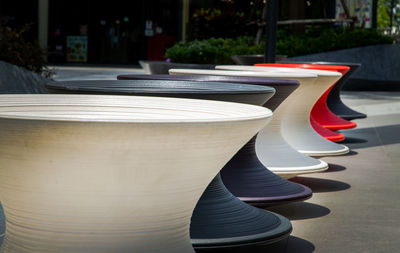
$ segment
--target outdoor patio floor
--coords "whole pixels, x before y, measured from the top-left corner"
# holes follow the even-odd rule
[[[256,253],[285,252],[301,253],[306,252],[376,252],[398,252],[400,248],[400,121],[400,92],[343,92],[342,100],[353,109],[368,114],[367,118],[354,121],[359,125],[354,129],[341,132],[347,137],[343,143],[351,148],[352,152],[348,155],[322,158],[331,165],[328,171],[295,178],[293,180],[308,186],[313,190],[314,196],[306,202],[289,204],[267,209],[281,214],[290,219],[293,225],[293,232],[288,239],[275,244],[230,250],[225,252],[252,252]]]

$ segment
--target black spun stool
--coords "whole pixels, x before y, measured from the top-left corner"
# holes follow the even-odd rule
[[[291,226],[289,221],[285,218],[275,213],[274,217],[264,212],[259,212],[260,209],[245,204],[229,192],[223,184],[219,174],[217,175],[209,185],[199,201],[194,211],[191,219],[190,232],[192,245],[195,249],[224,248],[252,244],[265,243],[273,243],[288,237],[288,232],[287,228]],[[269,229],[265,229],[268,223]]]
[[[360,68],[361,64],[357,63],[336,62],[312,61],[307,62],[284,62],[287,63],[300,63],[309,64],[332,65],[338,65],[347,66],[350,68],[348,72],[334,85],[328,95],[327,100],[327,104],[329,109],[338,116],[346,120],[350,120],[366,118],[368,116],[363,113],[355,111],[344,104],[340,97],[340,93],[343,87],[346,83],[349,78],[354,72]]]
[[[199,200],[193,213],[190,230],[193,247],[198,248],[207,248],[230,247],[242,245],[261,243],[271,243],[286,237],[291,233],[291,224],[287,219],[276,214],[247,205],[231,194],[222,183],[219,173],[209,185]],[[165,81],[157,80],[145,80],[117,81],[103,80],[105,81],[85,81],[53,82],[46,84],[50,93],[108,94],[152,96],[165,96],[185,98],[210,99],[261,105],[265,103],[276,92],[272,87],[242,84],[211,82]]]

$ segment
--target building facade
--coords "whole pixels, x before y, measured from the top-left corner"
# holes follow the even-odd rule
[[[256,23],[260,18],[265,0],[248,0],[244,1],[220,0],[154,0],[132,1],[116,0],[104,2],[91,0],[1,0],[0,5],[0,17],[7,17],[10,24],[15,26],[29,23],[33,24],[28,37],[38,40],[41,45],[48,49],[49,54],[48,59],[50,63],[80,63],[103,64],[138,64],[138,60],[164,60],[165,50],[177,42],[187,39],[201,39],[209,37],[233,37],[248,34],[256,34],[258,28],[248,24]],[[279,0],[279,20],[308,19],[338,19],[345,18],[341,0]],[[373,5],[378,0],[345,0],[351,15],[357,16],[365,28],[373,26],[371,18]],[[304,32],[304,25],[291,25],[290,29],[294,32]]]
[[[182,32],[182,1],[155,0],[135,1],[114,0],[110,2],[105,2],[90,0],[40,0],[34,1],[15,0],[11,1],[0,1],[0,15],[7,18],[10,25],[16,26],[28,23],[33,23],[30,37],[38,40],[43,47],[48,48],[50,62],[57,63],[65,62],[111,64],[137,64],[138,60],[144,59],[159,60],[163,59],[165,48],[171,46],[179,40]]]

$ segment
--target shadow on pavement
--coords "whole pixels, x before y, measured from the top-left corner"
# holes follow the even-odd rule
[[[340,144],[345,144],[345,145],[349,144],[353,144],[364,143],[368,142],[368,140],[359,138],[352,137],[348,137],[346,136],[345,140],[341,141]]]
[[[308,177],[304,177],[300,176],[302,177],[297,177],[290,179],[291,181],[302,184],[309,187],[314,192],[312,193],[329,192],[333,192],[346,190],[352,187],[348,184],[344,182],[328,179],[316,178]]]
[[[286,253],[284,252],[309,253],[314,252],[315,246],[310,242],[306,240],[294,236],[290,236],[285,239],[275,243],[266,245],[260,245],[240,247],[227,249],[202,250],[196,250],[197,253],[209,252],[216,253]]]
[[[341,171],[346,170],[346,167],[336,164],[329,163],[329,167],[328,170],[321,172],[322,173],[338,172]]]
[[[346,130],[346,132],[342,132],[346,135],[346,139],[341,143],[347,145],[352,149],[375,147],[385,145],[396,144],[400,143],[400,135],[398,134],[400,131],[400,127],[399,123],[394,125],[390,125],[374,127],[364,128],[358,129]],[[359,141],[361,140],[367,140],[365,141]]]
[[[353,156],[358,155],[358,152],[354,151],[355,150],[350,150],[350,152],[344,155],[347,156]]]
[[[293,203],[282,205],[266,208],[269,211],[271,211],[279,214],[283,216],[284,216],[290,220],[300,220],[307,219],[316,218],[328,215],[330,213],[330,209],[320,205],[308,202],[295,202],[297,203]]]

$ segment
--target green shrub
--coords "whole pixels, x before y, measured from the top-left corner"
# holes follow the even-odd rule
[[[40,47],[40,45],[36,42],[32,43],[32,42],[25,41],[24,35],[29,31],[31,26],[28,24],[18,28],[12,28],[8,26],[6,21],[0,24],[0,60],[5,61],[14,65],[20,66],[37,73],[43,73],[46,69],[47,62],[46,59],[46,51]]]
[[[277,48],[277,52],[280,54],[285,54],[291,57],[296,56],[316,53],[336,50],[380,44],[389,44],[393,43],[392,37],[380,35],[377,31],[372,29],[338,30],[329,29],[320,31],[314,30],[309,31],[305,34],[295,35],[290,35],[283,33],[278,33]]]
[[[332,29],[320,30],[311,29],[304,34],[290,34],[284,30],[279,30],[277,37],[277,54],[286,55],[290,57],[342,49],[372,45],[393,43],[392,37],[380,35],[377,31],[370,29],[358,29],[354,30],[344,29],[340,29],[336,30]],[[178,43],[166,51],[166,58],[170,58],[171,62],[194,63],[223,64],[230,64],[234,62],[229,58],[233,55],[264,54],[264,42],[257,45],[251,45],[255,38],[245,37],[240,37],[235,39],[212,38],[200,41],[196,40],[184,43]]]
[[[221,64],[228,64],[233,63],[229,56],[240,54],[254,54],[258,52],[261,45],[252,46],[247,38],[243,37],[236,39],[211,38],[206,40],[196,40],[184,43],[180,42],[166,50],[166,58],[170,58],[173,62],[190,63],[198,63]]]

